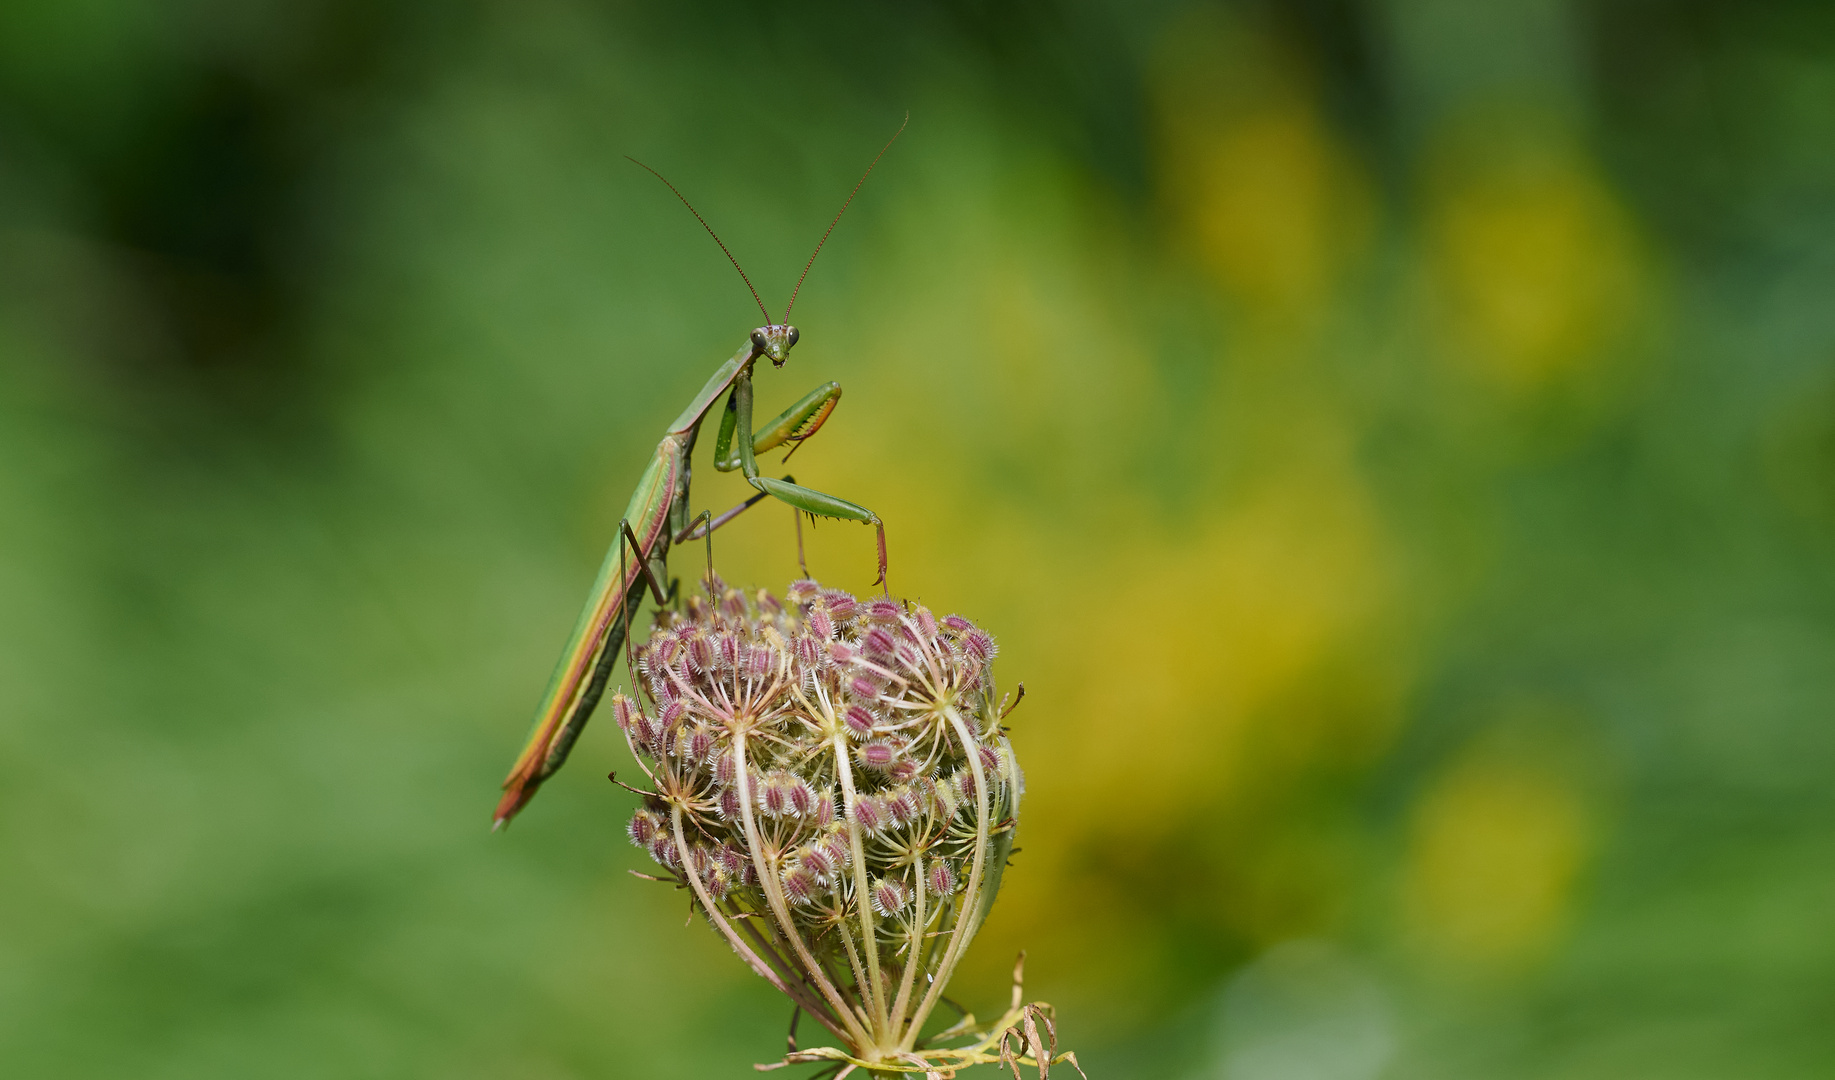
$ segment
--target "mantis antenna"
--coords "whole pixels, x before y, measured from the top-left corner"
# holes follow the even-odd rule
[[[649,172],[666,185],[684,204],[708,232],[738,272],[749,289],[765,318],[767,325],[771,322],[769,313],[745,272],[727,247],[711,227],[680,191],[656,170],[626,154],[627,159]]]
[[[801,285],[822,247],[878,161],[896,140],[908,124],[909,113],[908,110],[899,128],[875,157],[861,177],[821,238],[799,277],[786,308],[784,323],[788,324],[790,312],[793,306]]]

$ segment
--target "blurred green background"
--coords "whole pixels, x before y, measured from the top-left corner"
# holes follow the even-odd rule
[[[664,889],[625,875],[645,861],[620,835],[631,798],[602,779],[625,755],[603,724],[507,834],[487,830],[498,786],[631,486],[662,427],[759,319],[748,294],[690,217],[623,153],[657,166],[698,203],[776,306],[852,181],[909,108],[912,120],[816,263],[795,312],[803,340],[785,370],[760,373],[763,409],[837,378],[847,397],[795,473],[887,518],[896,591],[983,621],[1002,639],[1001,678],[1028,686],[1014,738],[1031,780],[1018,860],[955,993],[983,1014],[1002,1003],[1015,950],[1093,1077],[1374,1080],[1378,1077],[1816,1077],[1835,1065],[1835,7],[1782,0],[1309,0],[1299,3],[631,4],[70,0],[0,5],[0,1071],[11,1077],[738,1077],[779,1052],[788,1010]],[[718,537],[725,576],[780,589],[796,574],[789,514],[764,506]],[[871,532],[826,522],[811,537],[816,574],[862,591],[871,579]],[[720,509],[742,489],[705,471],[695,494]]]

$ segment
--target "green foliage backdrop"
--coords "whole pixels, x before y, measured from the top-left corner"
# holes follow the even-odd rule
[[[1094,1077],[1813,1077],[1833,1070],[1835,732],[1835,22],[1825,4],[1593,0],[695,5],[87,1],[0,4],[0,1072],[15,1076],[738,1077],[779,1049],[787,1010],[663,889],[625,875],[644,861],[619,832],[631,800],[602,777],[629,764],[603,724],[507,834],[487,832],[496,789],[637,472],[663,425],[758,320],[747,294],[689,216],[623,153],[664,170],[714,223],[775,305],[863,164],[909,109],[912,121],[814,267],[795,312],[803,344],[758,386],[770,412],[826,379],[847,388],[836,417],[793,463],[800,479],[876,508],[889,522],[895,590],[974,617],[1001,636],[1000,678],[1028,685],[1013,737],[1030,777],[1020,854],[955,992],[986,1015],[1017,949]],[[724,575],[780,589],[796,574],[789,515],[765,506],[719,535]],[[812,568],[828,582],[867,588],[871,532],[828,522],[812,533]],[[698,498],[728,506],[741,487],[705,473]]]

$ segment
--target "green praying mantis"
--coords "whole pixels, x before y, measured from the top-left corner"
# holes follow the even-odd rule
[[[884,524],[866,507],[795,483],[791,477],[776,479],[760,475],[756,456],[789,443],[792,452],[821,428],[839,401],[841,386],[831,381],[810,392],[760,429],[753,427],[753,369],[762,356],[781,368],[800,334],[788,319],[803,281],[827,239],[880,158],[903,131],[902,123],[861,177],[817,245],[793,289],[782,321],[774,321],[740,264],[688,200],[657,171],[632,159],[668,186],[709,233],[744,280],[766,320],[713,375],[665,431],[633,493],[591,591],[542,698],[528,740],[504,783],[493,826],[500,829],[532,799],[540,785],[560,768],[597,705],[628,634],[631,615],[648,588],[660,606],[667,601],[661,586],[669,546],[703,538],[768,495],[790,505],[796,513],[871,524],[876,528],[878,585],[886,581],[887,563]],[[716,439],[714,465],[717,471],[739,470],[757,493],[719,517],[690,510],[691,456],[702,424],[722,394],[727,396]]]

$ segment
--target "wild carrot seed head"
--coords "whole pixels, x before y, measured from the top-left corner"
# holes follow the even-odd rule
[[[883,597],[864,601],[808,579],[791,584],[782,603],[766,592],[741,593],[715,578],[708,598],[690,597],[680,612],[664,612],[646,643],[635,649],[638,697],[614,696],[614,712],[653,779],[656,792],[632,818],[627,833],[672,878],[693,888],[697,907],[711,903],[725,920],[762,919],[797,939],[827,972],[846,972],[851,994],[867,983],[851,969],[871,953],[884,979],[898,981],[912,964],[917,994],[950,975],[945,944],[982,915],[1011,843],[1023,781],[996,713],[993,636],[958,614],[938,619],[924,606]]]

